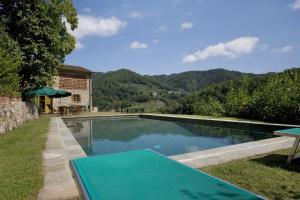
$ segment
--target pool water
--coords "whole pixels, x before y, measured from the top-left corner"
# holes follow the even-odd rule
[[[274,130],[265,129],[239,125],[234,126],[210,124],[193,124],[169,121],[158,120],[135,117],[117,118],[63,119],[68,126],[78,142],[87,154],[92,155],[104,154],[134,150],[145,149],[151,149],[168,156],[178,154],[203,150],[231,145],[236,144],[264,139],[273,137],[272,132]]]

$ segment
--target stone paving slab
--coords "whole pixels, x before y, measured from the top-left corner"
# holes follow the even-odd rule
[[[275,138],[267,139],[253,142],[249,142],[240,144],[227,146],[213,149],[182,154],[171,156],[169,157],[194,168],[199,168],[211,165],[219,164],[225,162],[239,159],[260,154],[268,153],[277,150],[290,148],[293,146],[294,138],[286,137],[279,137]]]
[[[38,197],[39,200],[46,200],[69,199],[78,199],[78,192],[73,178],[69,166],[69,160],[74,158],[83,157],[87,156],[69,130],[64,123],[61,118],[52,118],[50,124],[50,128],[46,144],[46,150],[43,152],[44,186],[39,192]]]
[[[254,125],[273,126],[277,126],[289,128],[299,128],[300,126],[300,125],[290,124],[283,124],[273,123],[258,121],[254,121],[238,119],[229,119],[219,118],[221,119],[215,118],[207,118],[199,116],[193,115],[186,115],[166,114],[158,114],[142,113],[144,114],[139,114],[140,117],[154,119],[160,119],[173,120],[178,121],[176,120],[182,121],[186,120],[189,122],[213,122],[217,123],[236,124],[245,124]]]

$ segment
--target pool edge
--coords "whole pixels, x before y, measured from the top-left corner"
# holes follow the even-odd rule
[[[69,165],[69,161],[75,158],[86,157],[86,154],[73,135],[69,129],[60,117],[53,117],[51,119],[49,131],[47,135],[46,147],[43,153],[43,172],[44,176],[43,187],[39,191],[37,199],[42,200],[69,199],[78,198],[78,191]]]
[[[86,154],[64,122],[62,117],[51,118],[51,126],[48,135],[47,143],[45,151],[43,153],[44,177],[44,186],[39,192],[38,199],[59,199],[61,198],[66,199],[76,197],[78,197],[78,191],[68,162],[72,159],[87,156]],[[257,155],[291,147],[293,143],[293,138],[282,137],[274,138],[239,144],[216,148],[207,150],[169,156],[169,158],[177,161],[193,168],[200,168],[206,166],[217,164],[247,157]],[[46,163],[50,164],[47,157],[57,149],[53,149],[53,145],[57,145],[59,142],[61,146],[60,154],[62,161],[64,164],[64,169],[60,170],[49,170]],[[71,117],[74,118],[84,118],[124,116],[125,117],[130,115],[112,115],[108,116],[78,117]],[[150,114],[135,114],[129,116],[149,116]],[[76,148],[78,150],[77,154],[69,151]],[[60,179],[62,172],[66,180],[63,181]],[[58,179],[57,181],[49,179],[51,176]],[[164,116],[152,114],[150,116],[164,117]],[[192,119],[201,121],[203,119],[195,119]],[[214,122],[217,120],[209,120]],[[236,121],[242,123],[244,122]],[[179,118],[183,117],[176,117]]]

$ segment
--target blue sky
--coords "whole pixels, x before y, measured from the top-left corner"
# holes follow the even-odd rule
[[[77,48],[67,57],[64,63],[83,66],[95,71],[105,72],[122,68],[127,68],[142,74],[169,74],[192,70],[204,70],[216,68],[223,68],[245,72],[262,73],[273,71],[279,71],[300,65],[300,0],[176,0],[73,0],[78,13],[79,27],[74,31],[69,31],[77,38]]]

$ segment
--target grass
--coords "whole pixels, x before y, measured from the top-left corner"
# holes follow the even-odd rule
[[[39,189],[42,187],[43,183],[42,160],[42,152],[45,147],[45,143],[49,126],[50,118],[39,118],[41,119],[25,122],[24,124],[17,128],[0,136],[0,199],[35,199]]]
[[[300,162],[295,163],[291,164],[286,164],[286,159],[289,151],[285,150],[262,155],[236,161],[233,161],[213,166],[206,167],[202,169],[200,169],[212,175],[234,184],[253,192],[265,197],[269,199],[279,200],[284,199],[300,199]]]

